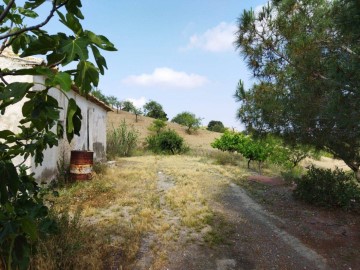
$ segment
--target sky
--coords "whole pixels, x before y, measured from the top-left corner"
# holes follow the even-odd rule
[[[267,1],[260,0],[248,1],[234,0],[183,0],[179,1],[159,0],[109,0],[103,1],[83,0],[84,28],[105,36],[118,48],[117,52],[103,52],[109,68],[100,79],[99,89],[107,96],[111,95],[115,96],[120,100],[132,100],[136,106],[141,107],[150,99],[160,103],[170,119],[180,112],[187,111],[191,112],[202,119],[202,125],[206,126],[211,120],[222,121],[226,127],[242,130],[242,125],[236,118],[236,112],[239,106],[233,97],[237,84],[240,79],[244,81],[247,88],[253,83],[251,73],[247,68],[242,56],[235,49],[234,44],[237,21],[244,9],[257,9]],[[52,22],[49,27],[54,29],[58,27],[59,22]]]

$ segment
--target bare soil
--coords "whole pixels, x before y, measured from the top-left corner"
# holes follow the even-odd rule
[[[284,184],[279,184],[276,178],[276,184],[268,184],[275,179],[268,177],[256,177],[264,181],[251,181],[246,188],[253,198],[264,207],[267,211],[280,218],[284,223],[283,229],[296,237],[303,243],[310,248],[316,251],[326,259],[328,267],[334,269],[360,269],[360,213],[354,212],[348,212],[342,209],[326,208],[315,207],[295,200],[291,192],[293,187]]]

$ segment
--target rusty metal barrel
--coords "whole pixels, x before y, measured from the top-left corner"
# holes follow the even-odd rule
[[[89,180],[92,178],[93,162],[93,152],[91,151],[71,151],[70,166],[70,175],[72,180]]]

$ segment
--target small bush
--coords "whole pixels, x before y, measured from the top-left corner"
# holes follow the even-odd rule
[[[163,131],[166,126],[167,125],[165,121],[161,119],[155,119],[152,123],[148,128],[148,130],[157,133],[155,134],[159,134],[162,130]]]
[[[118,128],[113,128],[113,130],[108,133],[107,138],[107,154],[109,158],[113,158],[117,156],[121,157],[128,156],[132,156],[133,152],[137,146],[139,134],[132,126],[129,127],[124,120]]]
[[[307,173],[307,174],[297,181],[297,187],[294,191],[294,196],[297,198],[312,204],[322,206],[337,206],[349,209],[360,205],[360,188],[351,175],[344,172],[344,171],[337,169],[333,171],[329,169],[328,170],[311,167]]]
[[[106,163],[102,162],[94,162],[93,166],[93,170],[96,174],[100,175],[98,174],[105,174],[107,169],[107,167]]]
[[[215,160],[216,164],[221,165],[231,165],[235,166],[239,165],[240,160],[242,160],[242,157],[239,155],[234,153],[218,151],[218,152],[212,154],[212,156]]]
[[[148,149],[156,153],[175,154],[186,152],[188,149],[184,144],[184,139],[173,130],[169,129],[168,130],[159,132],[158,134],[148,136],[146,139]]]
[[[211,120],[213,121],[210,121],[207,127],[207,130],[215,132],[224,133],[226,129],[225,128],[222,122],[221,121],[217,121]]]

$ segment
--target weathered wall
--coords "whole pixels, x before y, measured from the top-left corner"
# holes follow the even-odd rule
[[[80,132],[80,136],[75,136],[71,144],[68,143],[64,133],[64,139],[60,140],[57,147],[50,148],[44,151],[44,160],[41,166],[35,166],[33,158],[26,160],[24,164],[32,169],[29,169],[35,173],[35,177],[40,180],[50,181],[56,177],[60,164],[64,164],[68,166],[70,162],[70,154],[71,150],[87,150],[94,151],[94,161],[101,161],[106,159],[106,115],[107,113],[105,109],[72,91],[66,93],[67,97],[59,89],[50,89],[49,94],[58,100],[59,106],[63,108],[60,114],[60,120],[65,126],[65,122],[68,100],[68,98],[74,98],[81,110],[82,116],[82,123]],[[8,107],[5,114],[0,116],[0,130],[8,129],[14,132],[19,132],[18,124],[22,116],[21,108],[26,99],[18,103]],[[0,55],[0,67],[12,69],[25,68],[38,63],[36,59],[21,61],[15,57],[5,57]],[[9,83],[16,81],[21,82],[28,82],[35,83],[33,90],[40,90],[45,78],[41,76],[17,76],[16,78],[12,77],[6,77]],[[20,156],[13,161],[18,164],[24,161]]]
[[[44,153],[44,162],[41,167],[36,167],[34,171],[36,178],[41,179],[50,180],[56,177],[57,169],[63,169],[61,165],[68,166],[70,163],[71,150],[77,150],[94,151],[94,161],[102,161],[106,159],[105,151],[106,139],[106,119],[107,111],[96,104],[93,103],[73,91],[66,93],[67,97],[62,92],[57,89],[50,89],[49,94],[58,100],[59,104],[63,109],[60,115],[60,120],[65,126],[66,118],[66,114],[68,103],[68,98],[73,98],[81,109],[82,119],[82,123],[80,132],[80,136],[75,136],[70,145],[69,144],[64,133],[64,139],[60,140],[58,147],[54,147],[51,149],[47,149]]]

